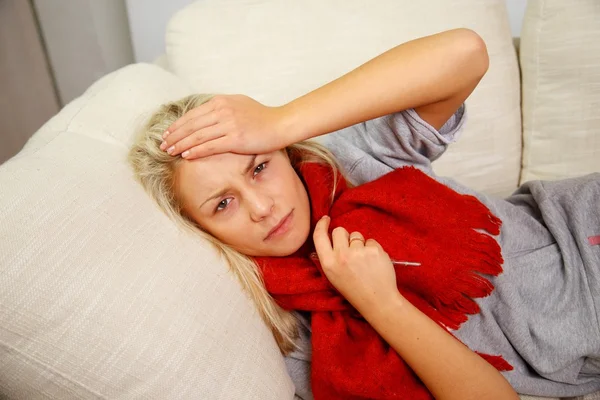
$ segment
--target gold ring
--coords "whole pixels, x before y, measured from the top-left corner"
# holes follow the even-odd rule
[[[349,243],[350,245],[353,241],[358,240],[362,242],[364,245],[365,241],[362,237],[360,237],[354,236],[356,237],[352,237],[349,239]]]

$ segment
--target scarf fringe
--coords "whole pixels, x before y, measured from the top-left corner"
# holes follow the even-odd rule
[[[400,266],[396,267],[397,282],[400,290],[403,295],[411,292],[427,302],[431,318],[451,329],[457,329],[468,319],[468,315],[476,314],[481,310],[473,299],[485,297],[491,294],[494,288],[491,282],[485,277],[479,274],[496,276],[502,273],[502,259],[499,246],[495,239],[487,234],[473,231],[467,242],[460,244],[463,263],[456,265],[423,265],[407,271],[406,267]],[[446,283],[446,291],[435,291],[438,279],[444,279]],[[428,281],[422,281],[423,273],[421,268],[427,272]],[[447,273],[446,270],[456,270],[461,273]],[[415,281],[420,281],[420,285],[415,285]]]

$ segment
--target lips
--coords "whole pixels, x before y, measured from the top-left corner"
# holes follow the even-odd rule
[[[268,240],[272,238],[276,237],[288,231],[289,229],[291,224],[290,223],[292,218],[292,214],[294,210],[292,210],[275,225],[269,232],[267,236],[266,236],[264,240]]]

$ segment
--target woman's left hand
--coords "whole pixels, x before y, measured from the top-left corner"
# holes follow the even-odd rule
[[[174,156],[181,154],[184,159],[194,159],[220,153],[231,152],[242,154],[262,154],[281,149],[295,142],[290,136],[285,126],[285,113],[283,107],[268,107],[245,95],[217,95],[205,103],[189,111],[171,125],[163,135],[163,142],[160,148]]]
[[[395,270],[389,257],[378,242],[372,239],[365,239],[361,233],[357,232],[350,233],[342,227],[336,227],[332,233],[332,242],[329,238],[328,229],[330,221],[329,217],[323,217],[316,225],[313,236],[315,247],[323,270],[328,279],[339,292],[367,319],[369,314],[380,309],[387,304],[393,304],[395,300],[403,298],[397,288]]]

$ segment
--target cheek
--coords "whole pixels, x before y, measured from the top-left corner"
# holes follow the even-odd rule
[[[293,174],[293,178],[291,181],[291,185],[298,201],[302,200],[303,201],[308,198],[308,194],[306,188],[303,183],[302,181],[294,171]]]
[[[298,176],[295,171],[292,170],[292,176],[288,179],[286,189],[286,198],[289,204],[294,206],[296,210],[296,214],[300,219],[303,225],[308,223],[310,223],[310,203],[307,190],[302,181]]]
[[[271,192],[276,194],[274,197],[280,202],[279,206],[284,208],[296,206],[297,207],[299,202],[301,201],[304,190],[304,186],[293,170],[281,174],[270,183],[271,188]]]
[[[236,247],[242,245],[248,241],[250,235],[240,235],[240,231],[249,232],[249,228],[244,220],[237,215],[236,216],[218,221],[213,220],[208,223],[201,225],[205,231],[224,243]]]

